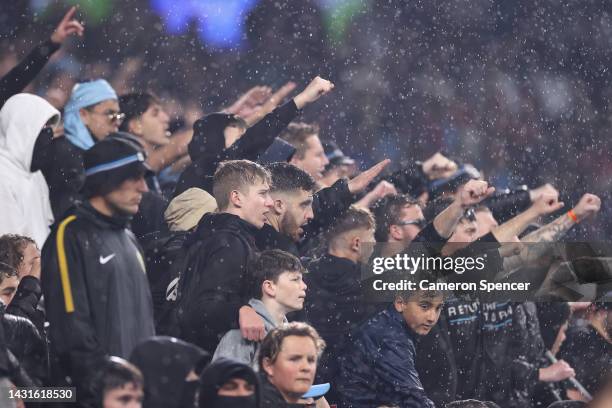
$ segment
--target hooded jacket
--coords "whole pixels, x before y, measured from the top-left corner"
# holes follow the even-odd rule
[[[242,363],[225,358],[219,358],[204,369],[200,377],[199,392],[199,400],[196,406],[199,408],[207,408],[217,406],[218,390],[229,380],[235,378],[240,378],[255,386],[254,400],[249,403],[242,404],[244,408],[251,408],[260,407],[261,396],[260,384],[257,376],[253,370],[248,366]],[[269,408],[271,405],[261,405],[263,407]]]
[[[75,208],[74,212],[57,223],[42,251],[42,284],[49,327],[54,378],[72,377],[75,382],[84,381],[91,370],[106,354],[127,358],[139,342],[154,335],[154,325],[151,296],[140,249],[133,234],[126,228],[127,219],[105,216],[96,211],[88,202]]]
[[[401,314],[392,305],[367,321],[354,332],[351,344],[345,348],[340,360],[340,376],[338,380],[338,386],[342,401],[338,406],[355,408],[364,407],[391,406],[395,405],[404,408],[434,408],[434,404],[425,393],[415,367],[415,339],[417,335],[408,327]]]
[[[257,161],[274,141],[276,136],[300,113],[292,99],[268,114],[260,121],[246,130],[245,134],[230,147],[225,148],[225,142],[224,129],[235,120],[235,115],[220,113],[211,114],[197,121],[194,125],[194,135],[188,146],[188,151],[192,162],[182,174],[176,186],[173,196],[175,197],[190,188],[197,187],[212,193],[212,177],[219,163],[226,160],[242,159]]]
[[[208,352],[213,353],[220,339],[227,331],[238,327],[238,313],[240,308],[247,303],[250,297],[250,284],[247,270],[247,266],[256,249],[253,233],[257,228],[235,215],[226,213],[209,213],[202,218],[197,229],[189,238],[185,244],[184,266],[179,281],[179,288],[177,304],[177,315],[182,338],[201,347]]]
[[[198,374],[203,367],[209,360],[209,355],[197,346],[172,337],[157,336],[139,343],[131,354],[130,361],[140,369],[144,377],[145,395],[143,406],[147,408],[192,408],[193,404],[187,405],[183,403],[185,394],[189,394],[190,383],[184,380],[192,369]],[[194,398],[193,393],[189,397]]]
[[[221,357],[229,358],[241,362],[250,366],[256,369],[257,363],[256,355],[258,350],[258,343],[245,339],[237,328],[226,333],[221,340],[218,345],[213,356],[213,361]],[[263,320],[266,334],[277,326],[273,318],[269,313],[262,301],[257,299],[250,299],[249,304]],[[284,318],[284,324],[288,320]]]
[[[0,173],[2,177],[0,181],[0,212],[3,216],[0,220],[0,235],[10,233],[23,235],[33,238],[41,248],[49,232],[49,227],[54,220],[49,203],[49,191],[43,176],[39,171],[32,173],[31,166],[34,147],[39,134],[48,121],[54,117],[59,119],[60,113],[43,99],[37,96],[28,94],[19,94],[10,98],[0,111]]]

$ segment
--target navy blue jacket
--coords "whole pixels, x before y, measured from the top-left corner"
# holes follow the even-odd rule
[[[433,408],[434,404],[425,393],[415,367],[415,339],[417,335],[408,326],[401,315],[391,306],[374,316],[356,329],[352,337],[352,344],[347,344],[339,360],[340,372],[338,387],[342,402],[339,406],[355,408],[385,405],[393,405],[403,408]]]

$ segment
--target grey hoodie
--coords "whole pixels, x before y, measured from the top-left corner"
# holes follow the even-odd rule
[[[229,358],[246,364],[257,370],[257,352],[259,347],[258,343],[243,338],[239,329],[234,329],[227,332],[222,338],[216,349],[212,359],[213,361],[221,357]],[[263,302],[257,299],[250,299],[249,304],[263,319],[266,334],[277,326],[273,319],[263,303]],[[287,322],[286,317],[283,323]]]

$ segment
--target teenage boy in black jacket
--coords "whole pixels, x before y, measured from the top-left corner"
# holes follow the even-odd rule
[[[270,177],[269,172],[256,163],[245,160],[224,161],[215,172],[213,192],[220,212],[206,214],[201,220],[196,230],[188,239],[184,247],[186,254],[179,281],[177,316],[182,338],[196,344],[212,354],[223,333],[240,326],[243,336],[252,341],[260,341],[265,334],[263,321],[251,307],[247,305],[250,295],[249,281],[246,266],[257,249],[254,234],[263,227],[273,203],[269,193]]]

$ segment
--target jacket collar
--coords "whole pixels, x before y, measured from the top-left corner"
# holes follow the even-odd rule
[[[123,217],[117,216],[110,217],[103,214],[98,211],[86,200],[77,206],[77,214],[82,216],[101,228],[118,229],[125,229],[132,217],[127,216]]]

